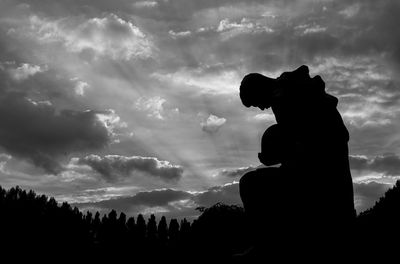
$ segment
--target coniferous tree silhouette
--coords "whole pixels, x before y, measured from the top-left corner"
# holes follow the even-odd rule
[[[98,236],[100,228],[101,222],[100,215],[101,214],[97,211],[94,218],[92,223],[92,227],[91,229],[93,233],[93,238],[95,243],[98,243],[99,241],[99,236]]]
[[[182,221],[181,219],[180,230],[180,239],[183,241],[188,241],[190,236],[190,227],[191,229],[190,221],[189,223],[185,217]]]
[[[143,242],[146,237],[146,235],[147,229],[145,220],[142,214],[139,214],[137,218],[136,228],[137,232],[138,239],[143,240]]]
[[[179,237],[179,224],[177,220],[178,219],[171,219],[170,222],[168,230],[168,235],[170,243],[173,246],[177,246],[177,244]]]
[[[159,237],[160,242],[162,245],[166,245],[168,238],[168,230],[167,221],[165,216],[162,216],[160,221],[159,222],[157,230],[158,234],[158,239]]]
[[[398,252],[398,247],[397,238],[400,237],[400,229],[397,227],[400,222],[400,180],[398,180],[392,188],[388,189],[385,193],[379,200],[375,202],[374,206],[360,213],[357,219],[355,236],[359,237],[359,242],[356,249],[362,250],[373,245],[374,250],[370,252],[370,257],[376,256],[383,257],[378,254],[384,252]]]
[[[133,217],[129,217],[126,224],[127,228],[127,234],[128,242],[126,242],[130,245],[133,245],[134,243],[134,237],[136,237],[136,229],[135,218]]]
[[[147,238],[150,243],[154,243],[154,242],[157,238],[157,226],[156,219],[154,214],[152,214],[148,220],[147,229]]]

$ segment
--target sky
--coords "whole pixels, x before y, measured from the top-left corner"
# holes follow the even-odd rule
[[[113,208],[133,216],[139,213],[193,218],[198,214],[195,207],[212,205],[218,202],[241,205],[238,183],[241,175],[259,166],[260,139],[265,129],[276,122],[271,111],[243,107],[238,94],[240,82],[247,73],[258,72],[274,78],[305,63],[309,66],[311,76],[319,74],[326,83],[326,91],[339,99],[338,108],[350,133],[349,147],[356,208],[358,213],[370,207],[400,177],[400,30],[400,2],[395,0],[342,0],[245,1],[235,0],[159,0],[155,1],[109,0],[34,0],[28,1],[0,0],[0,186],[7,188],[18,185],[75,205],[84,210],[99,210],[106,213]],[[285,186],[264,186],[267,190]]]

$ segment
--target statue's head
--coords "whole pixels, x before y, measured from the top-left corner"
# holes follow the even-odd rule
[[[240,88],[240,97],[243,104],[247,107],[253,106],[254,107],[258,107],[262,110],[267,109],[271,106],[271,94],[273,90],[276,85],[276,79],[270,78],[258,73],[250,73],[244,77],[241,83]]]

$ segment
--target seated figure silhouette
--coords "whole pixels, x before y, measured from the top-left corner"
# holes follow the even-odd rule
[[[280,187],[290,184],[285,184],[286,162],[285,162],[288,149],[287,142],[282,139],[282,132],[278,123],[267,128],[262,137],[261,144],[261,151],[258,155],[260,162],[267,166],[247,173],[240,178],[240,194],[250,226],[258,229],[256,230],[251,230],[253,234],[253,240],[258,244],[267,237],[272,240],[277,244],[284,231],[281,227],[284,221],[289,220],[285,215],[288,209],[284,207],[286,202],[286,197],[282,195],[282,190]],[[264,223],[260,225],[255,223],[259,222],[261,218]]]
[[[281,223],[278,229],[288,242],[299,243],[306,236],[315,240],[314,246],[318,245],[317,241],[322,241],[334,244],[339,240],[343,242],[341,248],[349,241],[353,221],[355,217],[353,189],[348,158],[348,146],[349,134],[337,109],[338,99],[325,92],[325,84],[320,76],[310,77],[308,66],[302,66],[291,72],[285,72],[275,79],[256,73],[247,74],[241,82],[240,95],[243,104],[247,107],[254,106],[263,110],[271,107],[279,127],[271,128],[280,134],[277,141],[280,144],[267,145],[271,150],[268,155],[260,154],[260,161],[267,165],[275,158],[280,159],[281,167],[250,172],[242,177],[240,184],[240,192],[246,211],[250,219],[256,214],[268,210],[264,206],[274,202],[277,203],[265,218],[277,217],[276,223]],[[281,182],[280,186],[273,186],[276,198],[272,201],[265,202],[266,195],[271,200],[270,194],[264,194],[271,190],[269,180],[273,179],[274,184]],[[271,155],[272,151],[276,152],[277,156]],[[281,191],[279,196],[276,189]],[[278,182],[275,177],[281,178]],[[290,223],[286,222],[289,217]]]

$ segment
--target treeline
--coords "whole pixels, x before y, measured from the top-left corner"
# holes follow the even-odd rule
[[[152,214],[147,220],[141,215],[129,218],[123,213],[119,214],[114,210],[104,215],[89,212],[83,213],[76,207],[72,207],[67,203],[58,204],[55,199],[16,187],[6,190],[0,187],[0,255],[12,252],[20,252],[19,256],[40,259],[55,255],[62,258],[76,256],[89,258],[90,262],[101,261],[105,259],[118,260],[146,260],[151,263],[156,261],[195,262],[205,261],[228,260],[235,254],[243,252],[251,246],[250,232],[274,227],[268,227],[268,207],[260,209],[260,217],[258,223],[248,223],[244,215],[243,208],[233,205],[226,205],[219,203],[209,208],[199,208],[201,215],[191,223],[184,219],[180,221],[173,219],[167,222],[165,216],[158,219]],[[374,253],[378,255],[382,252],[394,252],[398,249],[400,233],[400,180],[372,207],[358,216],[352,237],[355,255],[369,248],[374,248],[368,252],[369,256]],[[264,254],[269,254],[267,247]],[[265,237],[266,242],[271,238]]]
[[[195,257],[198,259],[212,257],[228,258],[232,255],[246,249],[250,244],[242,207],[217,204],[209,208],[198,208],[201,212],[200,217],[191,223],[184,219],[180,221],[172,218],[168,223],[165,217],[161,217],[158,222],[153,214],[147,221],[141,213],[136,217],[127,217],[123,212],[118,215],[115,210],[103,215],[98,212],[94,214],[90,212],[83,213],[76,207],[72,207],[66,202],[59,205],[55,199],[42,195],[37,195],[33,190],[27,191],[23,190],[17,186],[8,190],[8,191],[0,187],[0,220],[1,248],[4,252],[17,249],[23,252],[27,250],[39,255],[40,249],[46,248],[46,252],[56,252],[60,249],[69,250],[79,255],[92,256],[100,259],[110,257],[128,259],[132,257],[139,259],[160,260],[183,260]]]
[[[368,253],[375,252],[380,258],[380,262],[382,262],[386,259],[396,259],[398,262],[398,254],[400,246],[400,181],[398,180],[392,188],[388,189],[382,197],[376,202],[374,206],[359,214],[357,221],[359,244],[362,249],[372,248],[372,250]]]
[[[397,181],[393,187],[387,190],[383,196],[379,200],[375,202],[374,206],[368,209],[363,212],[361,212],[358,218],[362,221],[375,222],[383,221],[393,223],[400,223],[400,181]]]

